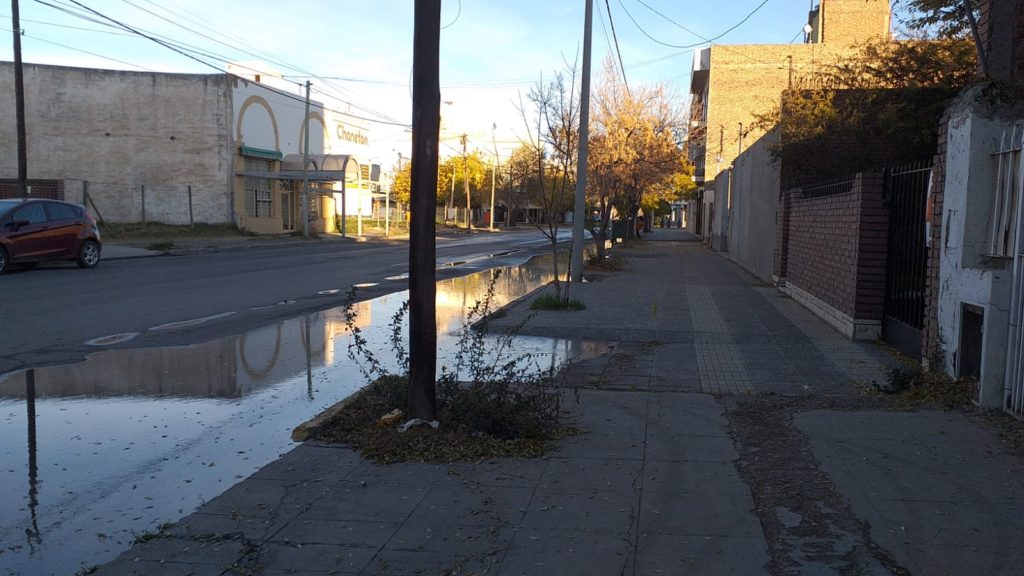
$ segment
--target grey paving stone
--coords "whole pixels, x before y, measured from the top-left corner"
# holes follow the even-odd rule
[[[642,479],[645,499],[652,495],[664,494],[670,498],[677,493],[713,495],[738,495],[750,497],[750,490],[740,477],[733,464],[728,462],[676,462],[651,460],[646,462],[642,474]]]
[[[534,488],[491,487],[487,486],[473,487],[448,483],[435,485],[410,515],[406,521],[439,526],[449,525],[456,526],[476,526],[482,529],[493,526],[514,526],[519,523],[533,496]]]
[[[410,520],[402,525],[401,527],[386,544],[386,549],[414,551],[421,550],[450,551],[454,554],[467,555],[490,555],[496,551],[505,551],[514,534],[514,528],[507,526],[466,526],[454,524],[446,524],[422,523]]]
[[[634,491],[639,485],[639,478],[641,463],[635,460],[598,458],[577,458],[551,457],[538,485],[544,489],[568,492],[617,491]]]
[[[230,566],[242,557],[245,549],[241,541],[234,540],[197,541],[188,539],[168,538],[155,538],[137,544],[120,556],[114,563],[119,564],[141,562],[176,563],[208,567],[218,567],[222,570]]]
[[[252,478],[285,480],[291,483],[321,479],[336,479],[345,477],[350,471],[362,464],[362,458],[346,447],[336,445],[328,446],[316,443],[303,443],[281,457],[265,466],[253,474]]]
[[[299,545],[321,544],[363,547],[382,547],[398,529],[400,524],[396,522],[370,522],[300,519],[294,519],[270,538],[271,541],[284,544]]]
[[[766,565],[770,560],[763,538],[755,538],[677,535],[641,534],[638,541],[636,575],[677,575],[742,576],[767,575]]]
[[[595,533],[591,531],[547,528],[531,529],[525,528],[516,532],[498,571],[499,576],[534,576],[542,574],[561,575],[578,574],[592,576],[618,576],[624,574],[632,574],[634,544],[623,535]]]
[[[639,496],[639,491],[611,491],[584,493],[538,489],[521,523],[521,527],[536,529],[578,530],[625,535],[635,523]]]
[[[496,574],[500,563],[504,557],[504,550],[483,550],[477,553],[459,553],[447,550],[442,551],[428,550],[399,550],[385,549],[380,551],[361,574],[372,576],[440,575],[444,574],[459,575],[489,575]]]
[[[225,567],[185,563],[150,561],[116,561],[101,567],[91,574],[98,576],[221,576],[224,572]]]
[[[448,466],[447,473],[438,479],[438,484],[449,483],[471,486],[516,487],[530,487],[536,485],[548,464],[548,459],[533,458],[535,459],[499,459],[473,463],[454,463]]]
[[[286,574],[288,570],[300,570],[314,572],[359,572],[369,565],[379,550],[374,547],[359,547],[319,544],[299,545],[272,542],[261,546],[254,562],[254,571],[258,574]]]
[[[763,538],[759,521],[753,513],[753,502],[748,494],[730,494],[725,497],[711,498],[706,494],[678,492],[667,488],[659,490],[645,488],[639,519],[639,529],[641,533],[739,537],[748,538]]]
[[[211,514],[198,512],[184,518],[166,530],[168,534],[174,537],[200,537],[244,534],[246,538],[255,541],[263,541],[270,537],[283,527],[290,519],[249,516]]]
[[[919,573],[931,576],[961,576],[972,574],[991,576],[1017,576],[1021,574],[1024,563],[1024,546],[983,546],[930,544],[908,546],[909,553],[919,568]]]
[[[382,522],[402,522],[416,507],[427,493],[429,485],[418,485],[407,482],[393,483],[381,482],[363,485],[354,482],[339,484],[323,498],[311,505],[309,509],[297,517],[298,521],[313,520],[359,521]]]
[[[350,472],[344,479],[355,482],[366,482],[370,484],[377,482],[422,484],[435,482],[446,473],[446,467],[442,465],[418,462],[401,462],[384,465],[364,460],[361,465]]]
[[[226,516],[254,518],[293,518],[307,508],[311,502],[322,496],[327,487],[321,482],[302,482],[295,486],[278,479],[251,478],[247,481],[236,485],[201,507],[200,511],[204,513]]]
[[[732,439],[727,437],[676,435],[669,436],[653,435],[648,438],[646,449],[646,458],[650,460],[685,461],[714,462],[731,462],[739,458]]]

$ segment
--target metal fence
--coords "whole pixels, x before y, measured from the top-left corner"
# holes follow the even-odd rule
[[[926,215],[927,198],[931,182],[932,168],[931,161],[921,161],[888,168],[883,173],[883,192],[889,211],[886,271],[885,304],[886,323],[883,329],[885,339],[912,357],[920,357],[921,332],[924,326],[925,295],[927,274]]]

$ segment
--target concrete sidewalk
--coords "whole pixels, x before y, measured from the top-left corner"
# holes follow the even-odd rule
[[[630,269],[602,274],[572,294],[588,306],[583,312],[539,312],[526,327],[528,333],[589,338],[612,345],[605,355],[571,365],[563,375],[580,390],[567,407],[585,434],[567,439],[548,458],[441,465],[415,463],[381,466],[366,462],[345,447],[306,442],[157,536],[138,544],[95,574],[553,574],[609,575],[688,574],[1020,574],[1024,561],[1022,495],[1024,470],[978,415],[928,411],[900,412],[861,392],[862,383],[881,379],[890,360],[872,344],[851,343],[772,288],[761,286],[731,263],[703,249],[683,232],[658,228],[642,246],[620,250]],[[521,301],[499,322],[512,325],[529,312]]]

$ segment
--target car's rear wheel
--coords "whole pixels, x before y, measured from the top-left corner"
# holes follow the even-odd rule
[[[90,268],[94,267],[99,263],[100,257],[100,248],[97,242],[91,240],[87,240],[82,243],[79,249],[76,261],[79,267],[84,268]]]
[[[0,274],[3,274],[7,269],[9,265],[9,261],[8,256],[4,248],[0,247]]]

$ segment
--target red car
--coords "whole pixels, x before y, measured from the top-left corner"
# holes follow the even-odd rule
[[[79,205],[55,200],[31,198],[16,199],[0,199],[0,274],[7,271],[13,263],[29,269],[42,261],[60,260],[75,261],[81,268],[92,268],[100,262],[101,242],[96,220]]]

